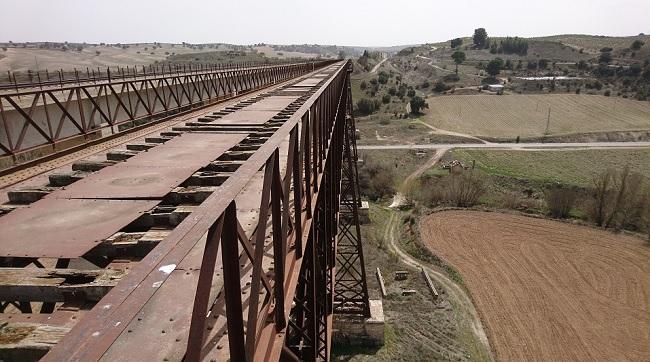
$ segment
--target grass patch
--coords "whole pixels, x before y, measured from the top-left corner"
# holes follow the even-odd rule
[[[475,159],[477,168],[489,175],[519,179],[526,179],[541,183],[549,183],[558,182],[583,187],[591,186],[593,177],[609,168],[620,169],[626,165],[630,165],[630,169],[650,179],[650,150],[646,149],[632,150],[604,150],[518,151],[486,150],[457,150],[451,151],[448,157],[460,160],[467,164],[471,164]]]
[[[386,167],[394,169],[396,178],[395,182],[397,187],[403,180],[403,179],[414,171],[431,156],[431,151],[428,152],[421,155],[416,155],[416,151],[412,150],[359,150],[359,157],[366,162],[376,162]]]

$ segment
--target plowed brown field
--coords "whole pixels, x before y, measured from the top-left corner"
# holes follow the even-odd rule
[[[425,218],[420,225],[422,238],[429,248],[459,270],[485,323],[499,361],[650,361],[650,247],[640,239],[612,234],[604,231],[547,220],[495,213],[468,211],[448,211],[433,214]]]

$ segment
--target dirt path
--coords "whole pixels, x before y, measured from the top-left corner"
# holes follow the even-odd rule
[[[434,68],[445,72],[454,73],[454,71],[452,70],[448,70],[433,64],[434,60],[431,58],[419,55],[415,56],[422,59],[430,60],[428,61],[430,62],[426,64]]]
[[[364,150],[375,149],[379,150],[398,149],[428,149],[451,148],[478,149],[501,149],[524,150],[567,150],[590,149],[629,149],[650,148],[650,141],[634,141],[632,142],[589,142],[581,143],[577,142],[569,143],[494,143],[475,144],[461,143],[439,144],[425,144],[379,145],[359,145],[357,149]]]
[[[370,73],[376,73],[381,65],[386,61],[388,60],[388,57],[384,57],[380,62],[373,67]]]
[[[390,249],[398,255],[404,263],[417,269],[424,268],[429,274],[434,279],[443,286],[453,300],[459,305],[458,312],[464,314],[461,319],[467,322],[476,338],[483,346],[485,351],[490,352],[490,358],[494,361],[489,341],[485,332],[480,318],[471,300],[462,288],[444,274],[431,268],[425,263],[419,262],[401,249],[398,242],[396,242],[400,219],[399,213],[393,212],[390,217],[389,221],[384,232],[384,240],[388,241]],[[402,191],[406,185],[424,172],[435,165],[442,157],[448,149],[442,148],[436,150],[429,160],[407,176],[399,187]],[[398,191],[394,197],[393,202],[389,208],[393,208],[397,207],[406,201],[403,193]]]
[[[645,241],[593,228],[548,220],[501,213],[458,210],[435,213],[423,219],[420,224],[422,239],[435,253],[455,267],[461,273],[486,326],[498,360],[506,361],[647,361],[650,354],[648,335],[650,328],[650,249]]]
[[[394,196],[391,204],[388,208],[396,208],[401,206],[405,204],[407,200],[404,193],[407,185],[429,168],[433,167],[441,158],[448,149],[449,148],[442,148],[435,150],[434,154],[423,164],[408,176],[404,180],[398,188],[398,190]]]
[[[434,134],[447,135],[460,137],[472,139],[480,141],[482,143],[491,143],[475,136],[474,136],[467,134],[456,132],[441,129],[437,128],[432,125],[417,119],[416,123],[419,123],[433,130]]]
[[[461,314],[461,318],[462,322],[468,323],[471,330],[483,347],[484,351],[489,354],[490,360],[494,361],[491,348],[490,343],[484,330],[482,322],[471,300],[462,288],[444,274],[436,270],[431,268],[425,263],[419,262],[401,249],[396,240],[400,221],[399,213],[391,213],[391,215],[384,233],[384,238],[388,243],[389,248],[406,264],[418,270],[422,268],[438,283],[442,285],[448,294],[449,298],[453,300],[457,306],[457,312]]]

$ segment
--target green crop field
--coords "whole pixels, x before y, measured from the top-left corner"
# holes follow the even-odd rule
[[[477,168],[491,175],[511,177],[521,179],[528,179],[540,182],[558,182],[580,186],[588,186],[592,183],[593,177],[609,168],[620,169],[628,165],[633,171],[643,175],[650,181],[650,149],[606,150],[554,150],[532,151],[490,150],[465,150],[457,149],[450,152],[445,158],[458,159],[470,165],[475,159]]]
[[[555,135],[590,132],[600,132],[650,129],[650,102],[646,102],[614,97],[591,95],[561,94],[547,94],[545,95],[467,95],[432,97],[428,99],[429,108],[424,120],[437,128],[479,136],[502,138],[527,137],[539,137],[545,135],[550,112],[550,122],[548,122],[548,135]]]

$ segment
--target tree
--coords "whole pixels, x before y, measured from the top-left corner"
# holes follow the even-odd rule
[[[610,52],[602,52],[599,58],[599,62],[602,63],[606,64],[611,62],[612,60],[612,56]]]
[[[426,103],[424,99],[419,96],[414,96],[410,101],[411,113],[416,115],[419,114],[421,109],[426,109],[428,108],[428,104]]]
[[[456,48],[461,46],[463,42],[462,38],[455,38],[450,41],[450,44],[452,48]]]
[[[575,188],[559,184],[555,184],[545,190],[545,200],[550,213],[554,218],[566,218],[574,206],[577,199],[578,194]]]
[[[358,112],[362,115],[368,115],[374,112],[376,109],[375,103],[371,100],[366,98],[361,98],[357,103],[357,108]]]
[[[548,66],[548,62],[550,62],[546,59],[543,58],[538,60],[538,65],[539,69],[546,69]]]
[[[358,170],[358,176],[360,189],[362,194],[373,200],[392,195],[394,193],[395,175],[394,169],[378,162],[375,162],[370,158],[365,160],[365,162]]]
[[[391,97],[391,96],[387,94],[382,97],[382,101],[385,105],[386,104],[390,103]]]
[[[640,40],[636,40],[631,44],[630,49],[635,50],[639,50],[644,44],[644,42]]]
[[[456,69],[455,71],[457,75],[458,73],[458,65],[459,65],[465,61],[466,57],[465,53],[459,50],[456,50],[451,56],[453,59],[456,65]]]
[[[506,54],[511,54],[526,55],[528,50],[528,41],[525,39],[517,37],[507,37],[502,41],[501,41],[499,49]]]
[[[489,75],[493,77],[497,76],[500,72],[503,67],[504,63],[502,59],[500,58],[495,58],[488,63],[486,67],[486,70]]]
[[[486,192],[486,182],[482,175],[478,172],[472,169],[473,170],[464,170],[459,173],[453,173],[448,176],[446,187],[447,200],[451,202],[458,207],[470,207],[476,204],[481,196]]]
[[[480,48],[484,48],[486,47],[488,38],[486,30],[483,28],[479,28],[474,30],[473,41],[476,46]]]
[[[377,78],[379,83],[381,84],[385,84],[388,82],[389,76],[386,72],[382,71],[380,71]]]

